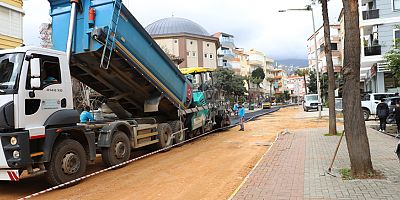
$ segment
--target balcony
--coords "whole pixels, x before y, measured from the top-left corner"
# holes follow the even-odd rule
[[[374,46],[364,47],[364,55],[366,56],[370,56],[381,55],[381,47],[380,45],[376,45]]]
[[[221,45],[222,46],[224,47],[235,48],[234,41],[232,38],[226,37],[221,37],[220,41]]]
[[[222,55],[224,59],[231,60],[235,58],[235,54],[230,50],[220,50],[220,55]]]
[[[258,67],[262,67],[263,66],[263,62],[258,60],[249,60],[249,65],[255,66]]]
[[[364,11],[362,12],[363,20],[367,20],[380,18],[379,17],[379,9],[372,9],[374,10],[370,10]]]

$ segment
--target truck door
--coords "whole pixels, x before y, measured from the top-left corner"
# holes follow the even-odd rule
[[[65,82],[63,74],[60,65],[60,59],[56,56],[48,55],[42,54],[30,54],[34,58],[40,58],[40,79],[41,83],[40,88],[32,89],[30,82],[30,60],[26,61],[24,64],[23,70],[21,78],[18,98],[19,112],[18,110],[19,121],[19,127],[29,130],[31,138],[44,137],[45,131],[44,124],[50,115],[61,109],[66,108],[67,104],[67,98],[64,92],[65,88],[63,82]],[[26,56],[29,56],[28,52]]]

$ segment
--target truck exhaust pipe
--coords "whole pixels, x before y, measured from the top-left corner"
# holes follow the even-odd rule
[[[77,7],[79,6],[80,0],[71,0],[71,6],[70,17],[68,34],[66,50],[66,55],[68,63],[70,62],[71,55],[72,51],[72,44],[73,34],[75,30],[76,17]]]

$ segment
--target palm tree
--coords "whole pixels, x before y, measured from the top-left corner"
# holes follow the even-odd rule
[[[268,80],[266,81],[270,83],[269,87],[270,85],[270,89],[269,92],[270,90],[270,95],[269,95],[271,99],[272,95],[272,85],[274,81],[274,78],[272,77],[268,77],[264,79]]]
[[[302,76],[304,81],[305,87],[305,93],[307,96],[307,85],[306,76],[309,75],[309,70],[307,69],[297,69],[295,73],[299,76]]]

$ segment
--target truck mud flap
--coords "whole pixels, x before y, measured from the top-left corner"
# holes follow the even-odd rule
[[[88,142],[89,154],[89,160],[92,161],[96,159],[96,152],[95,137],[95,133],[91,131],[92,132],[85,132],[85,136]]]

